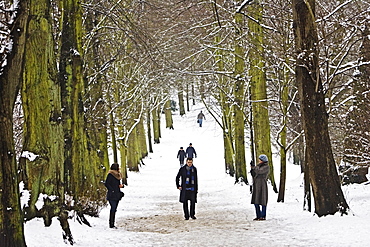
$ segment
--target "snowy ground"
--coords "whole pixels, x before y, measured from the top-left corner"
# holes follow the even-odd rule
[[[285,203],[276,203],[277,196],[270,187],[266,221],[254,221],[254,206],[250,204],[249,186],[234,183],[234,179],[224,173],[222,132],[212,118],[201,105],[196,105],[184,118],[174,114],[174,130],[162,129],[161,143],[154,145],[154,153],[144,160],[145,164],[138,173],[129,172],[128,185],[124,188],[125,196],[118,206],[116,224],[119,229],[109,229],[108,224],[109,207],[103,208],[99,218],[88,218],[93,227],[81,225],[75,220],[70,221],[71,229],[77,246],[91,247],[100,246],[216,246],[328,246],[370,246],[370,185],[353,185],[342,187],[351,209],[350,215],[341,217],[337,215],[318,218],[312,213],[303,210],[303,197],[302,178],[299,167],[289,164]],[[176,188],[175,179],[179,166],[176,156],[180,146],[187,147],[191,141],[199,157],[193,161],[198,170],[199,184],[198,202],[196,206],[196,220],[185,221],[182,212],[182,204],[178,202],[179,192]],[[62,238],[62,231],[56,218],[51,227],[45,228],[41,219],[35,219],[24,224],[27,247],[51,247],[66,246]],[[201,109],[205,113],[207,119],[201,128],[197,126],[196,116]],[[279,177],[278,156],[274,162],[277,182]]]

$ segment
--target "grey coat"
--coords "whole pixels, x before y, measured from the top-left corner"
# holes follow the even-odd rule
[[[268,201],[268,193],[267,180],[270,169],[270,168],[267,162],[266,162],[252,167],[254,176],[253,179],[253,189],[251,203],[253,204],[257,204],[266,206]]]

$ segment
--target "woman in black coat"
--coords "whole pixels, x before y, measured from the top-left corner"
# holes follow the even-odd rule
[[[111,207],[110,212],[109,223],[109,227],[112,228],[117,228],[114,226],[115,222],[115,216],[117,209],[119,201],[120,201],[124,194],[119,190],[125,186],[121,183],[122,176],[119,170],[119,166],[117,163],[113,163],[111,166],[106,179],[105,184],[106,188],[108,189],[107,194],[107,200],[108,200]]]

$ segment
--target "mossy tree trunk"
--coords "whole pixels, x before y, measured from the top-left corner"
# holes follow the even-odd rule
[[[2,247],[26,247],[24,233],[23,216],[21,210],[19,185],[14,142],[13,135],[13,112],[15,101],[21,85],[24,54],[24,50],[26,33],[26,25],[28,17],[29,1],[24,1],[20,1],[17,10],[17,14],[12,25],[10,34],[13,42],[12,49],[7,58],[7,66],[4,67],[0,77],[0,141],[0,151],[1,155],[0,162],[0,242]],[[7,23],[11,23],[12,15],[8,15]]]
[[[332,151],[328,128],[328,115],[326,111],[325,101],[325,97],[320,75],[320,69],[318,61],[319,56],[318,47],[318,39],[315,14],[315,0],[293,0],[292,2],[294,27],[297,57],[296,68],[296,76],[300,97],[300,103],[302,115],[303,128],[305,132],[306,146],[306,165],[308,165],[309,172],[315,204],[315,213],[320,217],[338,212],[347,213],[349,207],[344,197],[341,187]]]
[[[139,157],[137,130],[137,125],[135,125],[135,127],[129,132],[129,136],[127,138],[127,167],[129,170],[130,171],[139,171],[139,167],[138,165],[140,161]]]
[[[143,113],[139,120],[139,122],[137,126],[138,144],[139,148],[139,158],[142,159],[143,159],[148,156],[148,149],[147,145],[146,134],[144,126],[144,113],[145,109],[143,109]]]
[[[160,143],[160,122],[158,118],[159,118],[158,111],[158,106],[157,106],[152,109],[152,115],[153,129],[154,143],[156,144]]]
[[[24,69],[24,79],[22,89],[22,103],[24,115],[24,126],[23,135],[24,139],[23,150],[30,152],[36,155],[36,159],[31,160],[24,157],[20,159],[21,166],[25,167],[27,176],[26,187],[31,192],[29,201],[25,211],[26,218],[30,220],[35,217],[43,217],[45,226],[50,226],[52,218],[60,214],[61,209],[64,205],[64,136],[62,123],[61,92],[60,87],[57,81],[57,69],[55,53],[54,51],[55,43],[53,38],[51,12],[50,6],[47,1],[40,0],[32,3],[30,10],[30,16],[28,23],[26,41]],[[44,197],[44,206],[39,210],[35,207],[41,193],[50,197]],[[55,201],[50,198],[56,196]]]
[[[182,89],[180,89],[180,91],[178,93],[179,106],[180,116],[186,115],[185,114],[185,109],[184,102],[184,98]]]
[[[246,170],[244,128],[244,115],[243,111],[244,105],[244,86],[245,78],[244,71],[245,67],[244,60],[244,51],[242,41],[243,14],[237,12],[234,17],[235,19],[234,54],[235,58],[234,73],[235,80],[234,85],[234,102],[232,111],[233,111],[233,122],[234,137],[235,159],[235,178],[236,182],[243,182],[248,184]]]
[[[108,145],[108,126],[107,115],[108,117],[106,102],[104,93],[106,90],[104,80],[105,78],[102,70],[101,59],[104,55],[100,48],[102,46],[99,38],[100,34],[96,27],[100,19],[101,19],[100,14],[90,9],[86,17],[85,25],[88,32],[92,32],[91,39],[87,44],[92,44],[88,48],[85,57],[85,78],[88,78],[87,94],[85,96],[86,107],[87,111],[86,115],[87,121],[87,125],[89,156],[91,161],[90,165],[95,171],[96,176],[98,180],[103,181],[105,180],[106,172],[109,168]],[[104,183],[99,183],[101,187],[97,188],[102,192],[99,195],[101,201],[104,201],[106,196]]]
[[[273,169],[272,154],[271,145],[270,126],[268,108],[265,63],[263,55],[264,53],[264,34],[262,26],[259,24],[262,22],[263,8],[261,4],[257,3],[248,7],[249,13],[252,18],[248,20],[249,33],[248,34],[248,39],[251,45],[251,48],[249,52],[249,62],[250,66],[249,71],[249,75],[251,79],[251,93],[253,121],[253,131],[256,160],[257,161],[257,157],[261,154],[266,154],[269,160],[270,170],[269,178],[275,192],[277,192]]]
[[[171,103],[170,99],[169,99],[165,101],[164,109],[165,113],[166,127],[167,128],[174,129],[173,124],[172,112],[171,107]]]
[[[89,155],[88,146],[88,142],[87,127],[85,119],[85,108],[84,104],[85,94],[85,84],[83,72],[82,29],[82,11],[81,2],[76,0],[63,0],[62,5],[63,11],[61,53],[59,66],[60,70],[59,81],[62,88],[62,95],[63,117],[65,140],[65,153],[66,185],[67,191],[73,198],[75,202],[74,207],[79,217],[86,223],[86,219],[82,218],[84,213],[92,214],[96,215],[96,208],[91,208],[92,201],[99,203],[97,200],[100,195],[100,191],[90,188],[99,188],[100,181],[96,176],[96,164]]]
[[[231,115],[231,110],[230,104],[228,100],[226,92],[228,92],[228,85],[226,85],[227,79],[221,74],[224,70],[224,56],[221,48],[217,48],[216,47],[215,56],[215,61],[217,69],[220,73],[218,76],[219,96],[218,98],[222,113],[222,127],[223,133],[224,151],[225,171],[233,177],[235,175],[234,156],[233,140],[232,136]],[[216,36],[215,41],[217,47],[218,47],[222,39],[218,36]]]
[[[152,138],[151,120],[151,112],[148,106],[147,113],[147,119],[146,117],[147,129],[148,144],[149,152],[152,153],[153,153]]]

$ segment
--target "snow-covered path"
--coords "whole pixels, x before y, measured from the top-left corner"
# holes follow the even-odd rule
[[[266,221],[254,221],[254,207],[250,203],[249,186],[234,183],[234,179],[224,172],[222,132],[215,122],[201,105],[196,105],[184,118],[174,114],[174,130],[162,128],[161,144],[154,144],[154,152],[144,161],[145,165],[141,167],[139,173],[129,172],[128,185],[123,189],[126,197],[119,203],[116,222],[119,229],[108,229],[108,220],[109,208],[104,208],[99,218],[89,218],[92,228],[71,221],[71,229],[76,242],[75,246],[190,246],[335,246],[363,246],[370,243],[369,215],[370,187],[363,185],[354,185],[345,191],[353,212],[358,209],[358,215],[341,217],[333,216],[319,218],[311,213],[302,210],[302,197],[301,178],[299,167],[291,165],[288,169],[288,177],[285,203],[276,203],[277,196],[270,187]],[[199,184],[198,202],[196,206],[196,220],[184,221],[182,204],[178,202],[179,194],[174,181],[180,165],[176,157],[179,146],[187,147],[191,141],[199,157],[193,161],[198,170]],[[62,240],[60,227],[56,219],[50,228],[43,228],[41,220],[36,219],[26,224],[26,240],[29,247],[66,246]],[[207,119],[201,128],[197,126],[196,117],[200,110],[204,111]]]

